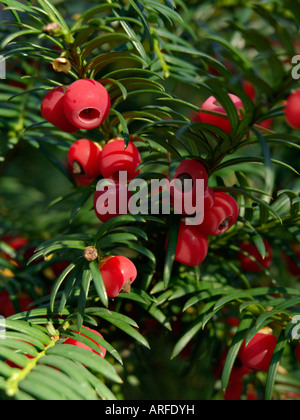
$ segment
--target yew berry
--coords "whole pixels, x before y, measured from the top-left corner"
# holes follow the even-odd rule
[[[137,276],[137,271],[135,265],[127,257],[121,256],[113,256],[104,259],[99,265],[99,269],[105,286],[108,297],[114,298],[118,296],[123,289],[126,293],[130,291],[130,285],[133,283]]]
[[[101,152],[101,148],[95,143],[87,139],[81,139],[73,143],[70,148],[68,152],[68,160],[69,164],[72,168],[72,172],[77,175],[83,174],[87,178],[91,179],[96,178],[100,175],[99,163],[99,159]]]
[[[81,79],[72,83],[68,88],[65,93],[63,102],[64,112],[71,124],[80,129],[93,129],[100,126],[108,116],[111,104],[110,97],[106,89],[97,81],[89,79]]]
[[[254,102],[255,102],[256,96],[256,91],[252,83],[248,81],[243,81],[242,84],[244,90],[247,96]]]
[[[14,305],[12,301],[8,292],[8,291],[4,290],[0,292],[0,313],[5,317],[9,317],[15,314],[16,312]],[[18,303],[20,311],[20,312],[24,312],[28,310],[33,308],[31,305],[33,301],[29,296],[23,293],[19,293],[17,299],[18,297]]]
[[[84,326],[83,326],[81,331],[80,331],[79,335],[88,338],[92,342],[97,345],[100,350],[100,353],[89,346],[73,338],[68,338],[65,340],[63,344],[66,344],[76,346],[90,351],[104,358],[106,354],[106,349],[97,342],[84,333],[84,330],[87,330],[96,334],[103,340],[103,336],[97,331]]]
[[[241,250],[238,254],[238,259],[240,263],[243,270],[249,272],[261,272],[263,267],[267,269],[271,266],[273,257],[272,249],[268,241],[264,240],[264,244],[266,249],[266,256],[264,259],[255,245],[247,241],[242,242],[239,246]],[[247,253],[256,260],[254,261],[249,257],[242,252],[243,251]]]
[[[225,110],[222,105],[218,103],[217,99],[212,96],[205,101],[201,107],[200,114],[200,120],[204,123],[206,123],[220,128],[224,131],[229,134],[231,131],[231,124],[228,118]],[[232,94],[228,94],[237,110],[240,117],[240,112],[239,110],[244,108],[243,104],[240,98]],[[226,115],[224,117],[203,112],[201,110],[213,111],[219,113]]]
[[[197,160],[191,159],[184,159],[178,166],[175,172],[174,176],[172,180],[180,181],[179,186],[175,182],[171,188],[170,186],[170,193],[174,207],[175,211],[180,209],[179,213],[183,214],[187,214],[185,210],[187,203],[190,203],[194,208],[201,198],[204,199],[204,197],[197,197],[197,180],[203,180],[204,184],[204,192],[208,186],[208,175],[206,170],[202,163]],[[189,183],[184,181],[190,181],[190,187]]]
[[[207,235],[217,235],[225,233],[229,229],[234,225],[237,220],[239,213],[239,209],[238,205],[236,201],[233,197],[226,193],[217,191],[215,194],[215,200],[213,205],[210,210],[205,212],[204,219],[202,224],[197,227],[202,232]]]
[[[291,93],[287,100],[285,110],[285,116],[288,123],[291,127],[296,129],[300,129],[300,121],[299,117],[300,107],[300,89],[296,91],[292,93]]]
[[[102,176],[107,179],[111,179],[119,183],[119,172],[127,172],[127,176],[128,182],[135,178],[139,174],[139,170],[137,170],[138,165],[140,165],[141,161],[140,153],[135,145],[130,141],[125,149],[125,143],[124,139],[116,138],[109,142],[104,146],[100,156],[99,162],[99,166]]]
[[[130,213],[129,206],[129,201],[132,196],[126,185],[120,184],[113,184],[106,187],[105,190],[97,190],[94,195],[94,207],[95,213],[99,220],[104,223],[113,218],[119,215],[122,215]]]
[[[208,187],[205,192],[204,197],[204,209],[205,211],[210,210],[213,206],[215,202],[215,193],[213,189],[209,187]]]
[[[95,178],[92,178],[92,179],[85,176],[85,174],[76,174],[73,172],[73,168],[67,161],[66,168],[67,170],[72,177],[74,181],[74,183],[78,186],[88,186],[93,182]]]
[[[78,128],[71,124],[65,114],[63,104],[65,92],[65,88],[61,86],[53,89],[46,94],[42,101],[41,106],[41,113],[44,118],[51,123],[60,129],[65,132],[72,133],[78,131]]]
[[[183,222],[180,222],[178,237],[175,255],[175,260],[180,263],[189,266],[194,267],[199,265],[203,262],[207,255],[209,245],[207,236],[201,233],[197,227],[198,226],[191,226],[187,225]]]
[[[273,333],[271,329],[266,327],[260,330],[251,340],[246,346],[245,340],[241,347],[239,354],[239,358],[244,366],[254,370],[267,372],[269,369],[270,363],[277,343],[277,339]]]

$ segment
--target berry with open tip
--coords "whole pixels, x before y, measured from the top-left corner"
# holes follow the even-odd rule
[[[89,79],[81,79],[72,83],[65,92],[63,103],[64,112],[70,123],[79,129],[83,129],[90,130],[99,127],[106,119],[109,113],[111,104],[110,97],[106,89],[97,81]]]
[[[202,232],[207,235],[219,235],[225,233],[229,229],[236,223],[239,213],[239,208],[237,203],[235,199],[230,195],[224,192],[215,191],[215,200],[213,206],[209,210],[205,212],[204,219],[202,224],[197,227]]]
[[[81,139],[76,141],[71,146],[68,152],[68,160],[69,164],[72,169],[73,174],[79,175],[83,175],[89,179],[93,179],[97,178],[100,174],[99,164],[99,160],[101,153],[101,148],[95,143],[87,139]]]

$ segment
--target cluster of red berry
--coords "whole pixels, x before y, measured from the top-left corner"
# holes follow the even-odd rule
[[[265,327],[255,334],[249,343],[243,342],[234,365],[229,379],[229,383],[224,394],[225,400],[240,400],[243,393],[244,383],[244,377],[254,371],[268,372],[275,348],[277,344],[277,339],[271,328]],[[223,368],[228,349],[223,352],[220,365],[217,366],[215,373],[218,377]],[[251,399],[247,391],[247,399]]]
[[[192,180],[192,189],[188,191],[180,190],[181,198],[177,196],[177,200],[173,201],[175,211],[179,202],[181,207],[189,194],[193,203],[201,198],[196,197],[196,184],[197,180],[204,180],[204,218],[202,223],[198,225],[188,225],[182,220],[179,227],[177,246],[175,254],[175,260],[183,264],[190,266],[198,266],[203,262],[207,255],[209,243],[208,236],[223,234],[228,230],[236,223],[239,213],[239,208],[237,202],[230,194],[219,191],[215,191],[208,186],[208,174],[203,164],[198,160],[190,159],[186,159],[179,164],[174,175],[173,180],[181,180],[188,179]],[[173,190],[169,191],[174,198],[176,183]],[[182,210],[183,215],[186,213]]]
[[[43,99],[41,106],[41,112],[43,117],[48,121],[63,131],[73,133],[81,129],[89,130],[100,126],[108,116],[111,104],[110,97],[107,91],[99,82],[89,79],[81,79],[74,82],[68,87],[59,86],[49,91]]]

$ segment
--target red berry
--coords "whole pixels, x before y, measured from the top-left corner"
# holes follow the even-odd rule
[[[215,202],[215,192],[211,189],[213,188],[208,187],[205,192],[204,197],[204,209],[205,211],[210,210],[213,206]]]
[[[75,339],[71,338],[67,338],[64,342],[63,344],[67,344],[72,345],[91,351],[96,354],[102,356],[100,357],[104,358],[106,354],[106,349],[97,342],[81,332],[80,331],[79,335],[86,337],[98,346],[100,350],[100,353],[83,343]],[[92,332],[96,334],[101,338],[103,338],[103,336],[97,331],[84,326],[81,328],[83,328]]]
[[[300,129],[300,121],[299,117],[300,109],[300,90],[297,90],[289,96],[286,103],[285,112],[285,116],[288,123],[291,127],[296,129]]]
[[[226,193],[217,191],[215,194],[215,200],[214,204],[211,209],[205,212],[204,219],[202,224],[197,227],[202,232],[207,235],[217,235],[225,233],[229,229],[234,225],[237,220],[239,213],[239,208],[237,203],[233,197]]]
[[[197,191],[196,184],[197,180],[204,180],[204,190],[206,190],[208,186],[208,175],[205,168],[199,161],[191,159],[185,159],[180,163],[175,172],[174,176],[172,180],[180,180],[181,184],[178,188],[175,184],[170,190],[170,195],[171,195],[175,211],[177,211],[181,214],[187,214],[185,210],[187,203],[190,203],[194,208],[201,198],[204,199],[204,197],[197,197]],[[193,188],[189,189],[185,186],[185,180],[191,181],[192,187]]]
[[[263,128],[270,129],[271,129],[272,125],[273,125],[274,119],[272,118],[265,120],[257,124],[259,126]]]
[[[71,84],[66,91],[63,102],[64,112],[71,124],[80,129],[93,129],[100,126],[108,116],[111,103],[109,95],[107,91],[99,82],[89,79],[80,79]]]
[[[101,262],[99,265],[99,267],[106,290],[108,297],[114,298],[118,296],[124,287],[124,291],[128,291],[130,286],[137,277],[137,271],[135,266],[132,261],[127,258],[123,256],[112,256],[114,257],[109,257]]]
[[[264,328],[257,333],[248,344],[247,347],[245,341],[243,343],[239,353],[239,358],[244,366],[254,370],[268,372],[270,364],[277,342],[277,338],[273,334],[271,328]]]
[[[27,238],[20,236],[5,236],[0,240],[6,243],[12,248],[17,251],[18,251],[22,248],[26,247],[28,245],[29,241]]]
[[[94,178],[92,179],[86,177],[85,174],[74,174],[73,171],[73,167],[68,163],[67,162],[66,167],[67,171],[70,173],[74,181],[77,186],[89,186],[94,180]]]
[[[107,187],[105,191],[96,191],[94,195],[94,208],[96,215],[100,221],[104,223],[113,218],[117,216],[130,213],[129,206],[129,201],[132,195],[126,186],[121,184],[112,184]]]
[[[243,81],[242,84],[244,90],[247,96],[254,102],[255,102],[256,96],[256,91],[254,87],[251,82],[247,81]]]
[[[207,255],[209,245],[207,236],[201,233],[197,227],[198,226],[189,226],[184,224],[186,223],[182,222],[180,224],[177,243],[175,255],[175,260],[180,263],[189,266],[194,267],[199,265],[203,262]]]
[[[140,154],[136,146],[131,142],[130,142],[125,150],[125,143],[124,139],[116,139],[111,141],[105,145],[100,156],[99,163],[100,170],[103,177],[107,179],[111,179],[119,183],[119,172],[122,171],[127,172],[127,176],[128,182],[134,178],[139,174],[139,170],[136,169],[141,162]]]
[[[71,124],[67,118],[64,111],[63,103],[65,92],[65,88],[61,86],[53,89],[46,94],[42,101],[41,106],[41,113],[44,118],[51,123],[60,129],[65,132],[73,133],[79,130],[78,128]]]
[[[99,164],[99,160],[101,153],[101,148],[95,143],[87,139],[81,139],[73,143],[69,150],[68,155],[68,161],[73,170],[73,173],[77,175],[83,174],[86,178],[93,179],[97,178],[100,174]]]
[[[264,259],[255,245],[249,242],[245,241],[240,244],[240,250],[246,252],[253,257],[256,261],[251,260],[250,258],[241,252],[238,253],[238,259],[242,267],[242,269],[248,272],[261,272],[262,268],[256,263],[258,263],[262,266],[267,269],[271,266],[273,253],[270,245],[265,239],[264,241],[266,252],[266,256]]]
[[[231,124],[227,116],[222,117],[222,116],[208,114],[200,111],[200,118],[203,123],[207,123],[220,128],[224,131],[229,134],[231,131]],[[226,115],[226,112],[222,105],[220,105],[215,97],[211,96],[205,101],[201,107],[202,110],[207,110],[221,113]],[[239,109],[244,107],[241,99],[236,96],[232,94],[228,94],[228,95],[234,104],[239,114]]]

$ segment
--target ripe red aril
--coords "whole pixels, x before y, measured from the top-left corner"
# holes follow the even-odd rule
[[[96,341],[89,337],[88,335],[84,334],[85,330],[89,331],[96,334],[97,335],[103,340],[103,336],[97,331],[89,328],[85,326],[82,326],[82,330],[78,333],[79,335],[87,338],[92,342],[97,345],[100,350],[100,353],[89,346],[81,342],[80,341],[70,337],[65,340],[63,344],[73,345],[93,352],[94,353],[104,358],[106,354],[106,349],[102,346]]]
[[[234,225],[237,220],[239,213],[239,209],[238,205],[236,201],[233,197],[228,194],[224,192],[215,191],[215,200],[213,206],[209,210],[205,212],[204,219],[202,224],[197,227],[202,232],[207,235],[217,235],[225,233],[229,229]]]
[[[285,116],[288,123],[291,127],[296,129],[300,129],[300,120],[299,116],[300,110],[300,89],[292,93],[291,93],[286,102],[285,111]]]
[[[64,112],[70,123],[80,129],[85,129],[90,130],[99,127],[106,119],[109,113],[111,104],[110,97],[106,89],[97,81],[89,79],[81,79],[72,83],[65,92],[63,103]]]
[[[107,297],[116,298],[121,292],[123,288],[126,293],[130,290],[130,285],[133,283],[137,276],[137,271],[135,265],[127,257],[121,256],[113,256],[105,258],[99,265],[99,269],[106,289]]]
[[[209,243],[206,235],[201,233],[197,227],[198,226],[191,226],[187,225],[183,222],[180,222],[178,237],[175,255],[175,259],[176,261],[185,265],[194,267],[199,265],[203,262],[207,255]],[[168,244],[168,238],[167,241]]]
[[[199,200],[204,199],[204,195],[201,197],[197,197],[197,181],[203,180],[204,186],[204,193],[207,189],[208,185],[208,175],[206,169],[200,161],[193,159],[185,159],[179,164],[171,181],[177,180],[178,186],[176,182],[172,187],[169,188],[173,206],[175,211],[181,214],[187,214],[185,208],[188,203],[192,205],[194,208]],[[187,180],[191,184],[189,189],[187,187],[188,183],[184,182]],[[209,200],[208,196],[206,200]]]
[[[94,195],[94,208],[96,215],[100,221],[104,223],[116,216],[130,213],[129,206],[129,201],[131,197],[131,193],[125,185],[121,184],[116,184],[112,183],[106,187],[101,190],[97,190]]]
[[[124,139],[116,138],[109,142],[104,146],[100,156],[99,163],[100,172],[104,178],[114,180],[115,182],[119,182],[119,172],[126,172],[128,183],[139,174],[139,170],[137,170],[138,165],[140,165],[141,161],[140,154],[137,147],[130,141],[125,149],[125,143]]]
[[[78,131],[78,128],[73,125],[68,119],[65,114],[63,104],[65,92],[65,87],[59,86],[49,91],[45,96],[42,101],[41,106],[41,114],[46,120],[65,132],[72,133]]]
[[[99,160],[101,153],[101,148],[98,144],[91,141],[87,139],[81,139],[73,143],[70,148],[68,152],[68,160],[69,164],[72,168],[73,174],[79,175],[83,175],[89,179],[97,178],[100,174],[99,164]]]
[[[267,327],[262,329],[257,333],[255,335],[247,345],[244,340],[239,353],[239,358],[244,366],[254,370],[267,372],[269,369],[271,360],[277,343],[277,339],[270,328]]]
[[[231,124],[226,112],[222,105],[218,103],[217,99],[213,95],[205,101],[201,107],[200,113],[200,117],[201,122],[209,124],[220,128],[224,131],[229,134],[231,131]],[[243,103],[242,103],[241,99],[236,96],[232,94],[228,94],[229,98],[231,99],[237,110],[240,117],[240,109],[244,109]],[[217,115],[213,115],[202,111],[204,110],[211,111],[218,113],[224,114],[224,117]]]
[[[257,248],[254,244],[247,241],[242,242],[239,246],[241,250],[238,254],[238,259],[241,265],[242,269],[248,272],[261,272],[262,270],[261,266],[267,269],[271,266],[273,258],[273,254],[272,249],[270,245],[267,240],[264,240],[264,244],[266,249],[266,256],[264,259]],[[243,251],[247,253],[252,256],[256,260],[254,261],[249,257],[242,252]]]
[[[204,209],[205,211],[210,210],[213,206],[215,202],[215,193],[213,189],[209,187],[208,187],[205,192],[204,197]]]

